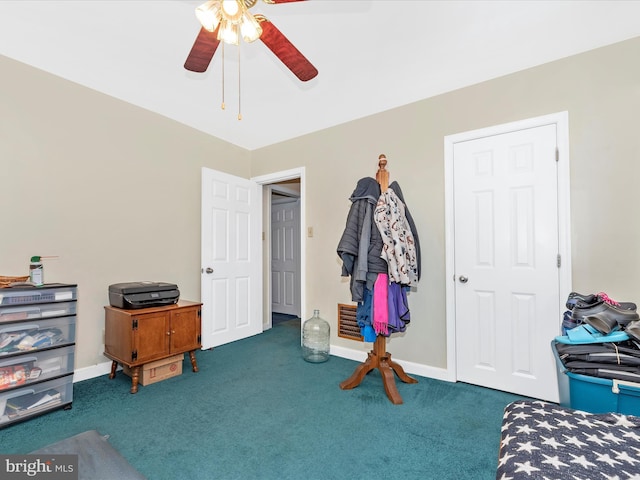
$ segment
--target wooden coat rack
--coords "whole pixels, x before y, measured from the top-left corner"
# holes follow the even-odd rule
[[[418,383],[418,381],[405,373],[402,367],[391,359],[391,355],[386,350],[386,337],[383,335],[377,335],[373,349],[369,353],[367,359],[357,367],[352,375],[346,380],[340,383],[340,388],[344,390],[348,389],[352,389],[358,386],[369,372],[376,368],[380,371],[385,391],[388,397],[393,404],[402,404],[403,400],[399,393],[395,384],[394,372],[403,383]],[[382,194],[388,189],[389,181],[389,173],[386,169],[387,161],[385,154],[379,156],[378,170],[376,174],[376,179],[380,185]]]

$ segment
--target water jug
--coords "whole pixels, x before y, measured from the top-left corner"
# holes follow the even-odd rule
[[[303,325],[303,359],[312,363],[320,363],[329,360],[330,344],[330,326],[328,322],[320,317],[319,310],[314,310],[313,317],[305,321]]]

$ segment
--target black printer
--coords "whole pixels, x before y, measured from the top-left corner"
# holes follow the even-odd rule
[[[144,281],[140,282],[134,282],[113,284],[109,286],[109,301],[111,306],[124,309],[136,309],[174,304],[178,302],[180,294],[177,285],[163,282],[157,282]]]

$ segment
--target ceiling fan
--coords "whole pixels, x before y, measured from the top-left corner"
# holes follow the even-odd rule
[[[283,63],[292,72],[302,81],[307,81],[317,76],[318,71],[300,51],[265,16],[258,14],[252,15],[249,11],[259,0],[210,0],[196,9],[196,15],[203,25],[188,56],[184,65],[185,69],[195,72],[202,72],[206,71],[218,47],[221,42],[238,45],[240,37],[249,43],[259,38]],[[263,0],[268,4],[275,4],[295,2],[305,0]]]

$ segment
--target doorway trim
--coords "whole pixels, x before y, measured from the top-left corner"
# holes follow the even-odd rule
[[[287,180],[296,179],[300,179],[300,226],[300,230],[299,234],[300,242],[300,318],[306,318],[306,245],[304,231],[306,224],[306,193],[305,166],[253,177],[250,179],[263,187],[263,194],[266,188],[270,197],[271,184]],[[263,310],[267,316],[268,324],[271,325],[271,281],[270,274],[264,290],[263,305]],[[263,218],[263,228],[265,226],[264,239],[268,244],[268,253],[267,266],[271,263],[270,245],[271,239],[271,221],[269,212],[269,218]],[[265,273],[263,268],[263,279]]]
[[[560,311],[565,310],[564,301],[570,292],[572,283],[571,269],[570,206],[570,183],[568,111],[560,112],[456,134],[444,137],[445,217],[445,250],[446,308],[447,380],[457,382],[456,347],[455,274],[454,227],[454,192],[453,175],[454,145],[458,143],[552,124],[556,124],[557,142],[558,182],[557,186],[558,198],[558,242],[560,259],[559,276],[559,290]],[[560,329],[560,319],[558,319],[558,332]]]

